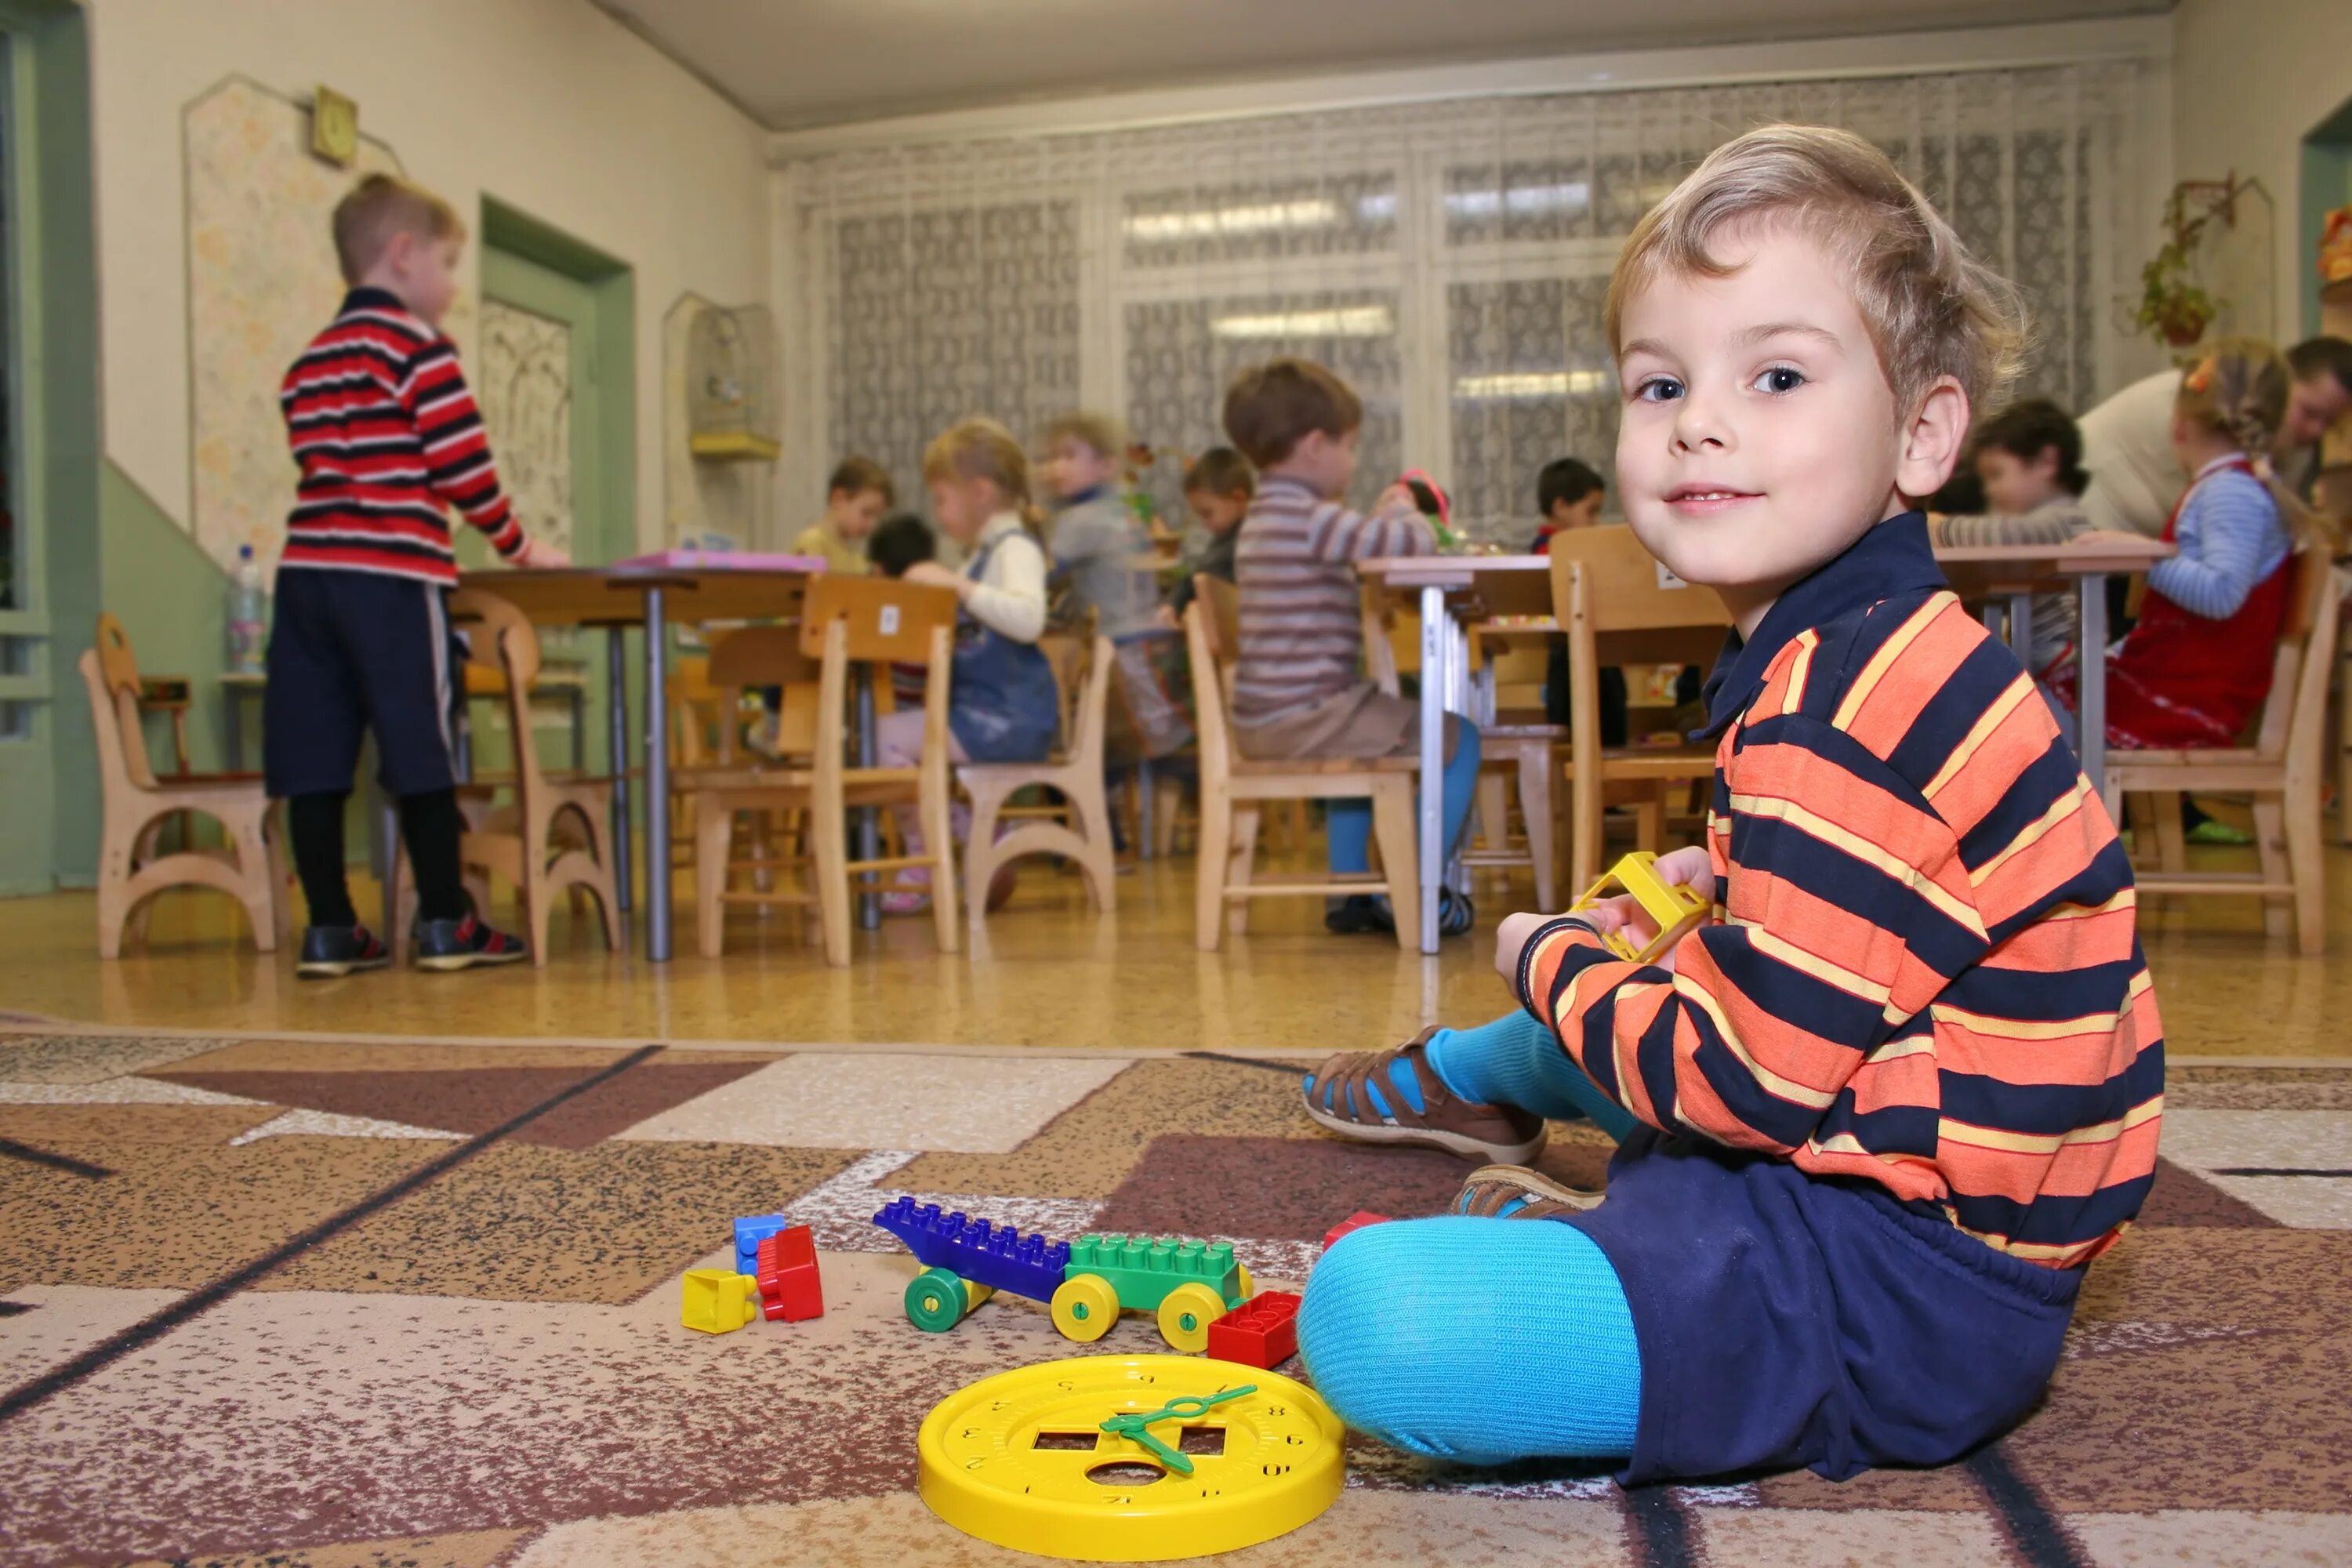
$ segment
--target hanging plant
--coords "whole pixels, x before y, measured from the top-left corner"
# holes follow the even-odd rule
[[[2182,182],[2167,199],[2162,220],[2170,237],[2141,268],[2143,291],[2132,321],[2136,329],[2173,348],[2188,347],[2197,342],[2218,314],[2221,303],[2193,280],[2192,259],[2204,232],[2216,216],[2229,216],[2228,205],[2210,205],[2192,217],[2186,209],[2193,194],[2202,194],[2210,182]],[[2223,187],[2235,193],[2233,182]]]

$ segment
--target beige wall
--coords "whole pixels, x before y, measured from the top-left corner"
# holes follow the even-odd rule
[[[303,0],[89,0],[106,453],[184,528],[190,495],[188,321],[182,109],[231,74],[299,98],[321,82],[358,100],[362,132],[389,143],[408,173],[474,215],[485,192],[630,264],[635,274],[636,518],[641,542],[657,539],[663,521],[662,317],[673,300],[688,290],[729,303],[763,300],[768,285],[768,199],[760,129],[673,64],[582,0],[407,0],[375,5]]]
[[[2298,187],[2301,138],[2352,96],[2352,0],[2181,0],[2175,13],[2173,163],[2181,178],[2217,178],[2229,169],[2261,179],[2275,202],[2277,331],[2285,340],[2299,338],[2303,280],[2311,260],[2302,254]]]

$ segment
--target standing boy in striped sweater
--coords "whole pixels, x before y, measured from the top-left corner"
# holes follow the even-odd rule
[[[381,173],[364,178],[335,208],[332,237],[349,291],[336,317],[289,369],[279,395],[300,479],[278,574],[265,700],[265,778],[270,796],[288,800],[292,848],[310,911],[296,973],[303,978],[332,978],[388,963],[383,942],[358,923],[345,879],[343,819],[364,730],[375,733],[382,784],[394,797],[417,891],[416,963],[441,972],[524,958],[525,943],[477,920],[463,889],[452,727],[454,681],[445,599],[457,576],[446,507],[454,506],[516,565],[565,565],[562,551],[525,537],[499,483],[477,406],[438,323],[455,295],[465,226],[441,197]]]
[[[2162,1098],[2161,1028],[2135,929],[2135,889],[2112,823],[2025,673],[1944,586],[1915,502],[1943,484],[1963,448],[1971,408],[2000,385],[2020,333],[2014,299],[1875,148],[1842,132],[1780,126],[1722,147],[1633,230],[1612,279],[1607,321],[1625,401],[1616,472],[1630,522],[1666,568],[1721,593],[1737,625],[1706,691],[1718,748],[1706,846],[1666,858],[1659,869],[1712,896],[1716,915],[1649,965],[1619,961],[1601,937],[1634,921],[1623,900],[1575,916],[1515,915],[1498,931],[1497,965],[1524,1010],[1470,1031],[1432,1030],[1399,1049],[1329,1059],[1306,1085],[1315,1120],[1347,1134],[1518,1163],[1542,1147],[1546,1117],[1586,1113],[1621,1138],[1604,1201],[1509,1164],[1474,1173],[1449,1215],[1360,1229],[1334,1246],[1307,1287],[1299,1343],[1320,1391],[1349,1421],[1405,1448],[1486,1462],[1533,1455],[1621,1458],[1626,1482],[1803,1466],[1839,1479],[1877,1464],[1939,1464],[1997,1435],[2032,1406],[2055,1365],[2084,1268],[2139,1210],[2152,1179]]]

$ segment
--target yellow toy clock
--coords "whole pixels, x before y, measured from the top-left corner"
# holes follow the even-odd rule
[[[1091,1562],[1157,1562],[1234,1550],[1278,1536],[1316,1518],[1339,1497],[1345,1479],[1342,1424],[1311,1390],[1287,1377],[1233,1363],[1165,1354],[1076,1358],[1001,1373],[961,1390],[930,1411],[919,1431],[919,1496],[940,1519],[972,1536],[1014,1550]]]

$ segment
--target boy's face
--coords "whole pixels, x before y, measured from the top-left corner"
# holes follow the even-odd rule
[[[1223,535],[1237,526],[1247,510],[1250,497],[1242,491],[1220,494],[1213,490],[1192,490],[1185,493],[1188,508],[1206,531],[1214,535]]]
[[[1575,502],[1554,500],[1548,520],[1555,529],[1564,530],[1591,527],[1598,524],[1605,497],[1605,490],[1595,489]]]
[[[405,232],[394,235],[385,248],[383,265],[393,289],[409,310],[437,329],[457,296],[464,242],[457,237],[435,239],[424,235]]]
[[[2331,426],[2352,410],[2352,392],[2331,374],[2324,372],[2294,383],[2283,425],[2281,445],[2292,448],[2309,445],[2319,440]]]
[[[1628,520],[1649,551],[1681,577],[1718,589],[1748,633],[1782,591],[1844,550],[1874,525],[1906,509],[1906,496],[1931,494],[1948,477],[1968,424],[1967,399],[1954,382],[1940,380],[1916,411],[1900,411],[1843,270],[1818,244],[1787,226],[1763,222],[1717,235],[1715,256],[1734,269],[1722,279],[1660,274],[1627,300],[1619,361],[1624,407],[1615,470]]]
[[[872,489],[850,491],[836,489],[830,492],[828,500],[828,518],[845,541],[863,540],[870,535],[886,510],[887,502],[880,491]]]
[[[1055,442],[1041,466],[1055,497],[1066,500],[1105,485],[1119,471],[1117,457],[1098,452],[1082,440],[1065,436]]]
[[[1269,468],[1284,476],[1299,480],[1325,498],[1336,498],[1345,491],[1356,472],[1359,432],[1352,430],[1339,436],[1317,429],[1301,437],[1288,457]]]
[[[2032,458],[2024,458],[2003,448],[1989,446],[1979,451],[1975,465],[1991,511],[2016,516],[2031,511],[2063,492],[2057,478],[2059,455],[2055,447],[2045,447]]]

